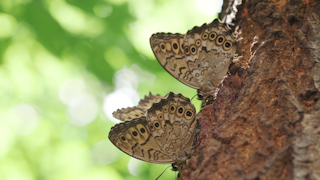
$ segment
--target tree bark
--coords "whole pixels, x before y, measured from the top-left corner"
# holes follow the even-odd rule
[[[240,2],[226,2],[220,19],[234,13],[235,17],[230,16],[226,19],[233,20],[237,35],[237,49],[238,59],[228,68],[231,74],[225,79],[214,103],[203,108],[197,116],[200,130],[195,141],[195,155],[187,161],[186,169],[181,171],[179,179],[215,180],[224,179],[320,179],[320,91],[320,0],[273,0],[269,1],[255,0],[248,0]]]

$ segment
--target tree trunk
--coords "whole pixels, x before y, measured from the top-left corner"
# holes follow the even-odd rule
[[[203,108],[198,115],[200,131],[197,136],[194,156],[188,160],[186,169],[180,172],[180,179],[213,179],[217,180],[224,179],[320,179],[320,100],[320,44],[320,0],[280,0],[276,1],[249,0],[241,2],[236,7],[235,2],[226,2],[222,15],[228,15],[238,8],[233,21],[238,37],[237,48],[238,60],[230,66],[229,70],[231,74],[225,79],[214,103]]]

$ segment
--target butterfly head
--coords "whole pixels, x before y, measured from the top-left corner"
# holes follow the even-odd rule
[[[198,100],[202,100],[202,107],[206,106],[213,103],[215,99],[215,96],[212,95],[208,93],[202,93],[204,92],[198,89]]]
[[[172,169],[170,170],[174,171],[178,171],[179,170],[179,166],[175,163],[172,164]]]
[[[197,90],[198,101],[199,100],[204,100],[209,96],[211,95],[207,93],[208,91],[208,90],[201,88]]]
[[[198,94],[198,100],[203,100],[203,95],[199,93]]]

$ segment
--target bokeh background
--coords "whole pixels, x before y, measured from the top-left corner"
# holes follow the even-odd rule
[[[109,130],[118,121],[112,117],[112,112],[119,108],[136,105],[140,99],[150,92],[164,95],[171,91],[182,94],[190,98],[196,95],[196,90],[185,86],[166,72],[156,60],[149,45],[149,37],[155,32],[174,32],[185,33],[195,25],[199,26],[205,23],[210,23],[221,9],[222,1],[218,0],[58,0],[0,0],[0,7],[0,180],[56,180],[66,179],[89,180],[155,179],[168,165],[159,165],[145,162],[132,158],[118,150],[108,139]],[[175,179],[176,173],[168,169],[160,179]],[[192,101],[199,111],[200,103],[195,97]]]

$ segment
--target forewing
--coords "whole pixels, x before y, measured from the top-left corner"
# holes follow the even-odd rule
[[[152,35],[150,39],[150,44],[153,51],[158,61],[166,71],[167,71],[174,77],[183,83],[190,87],[198,89],[199,85],[194,81],[193,77],[190,73],[190,71],[186,62],[184,49],[183,45],[184,35],[180,34],[162,33],[158,33]]]

